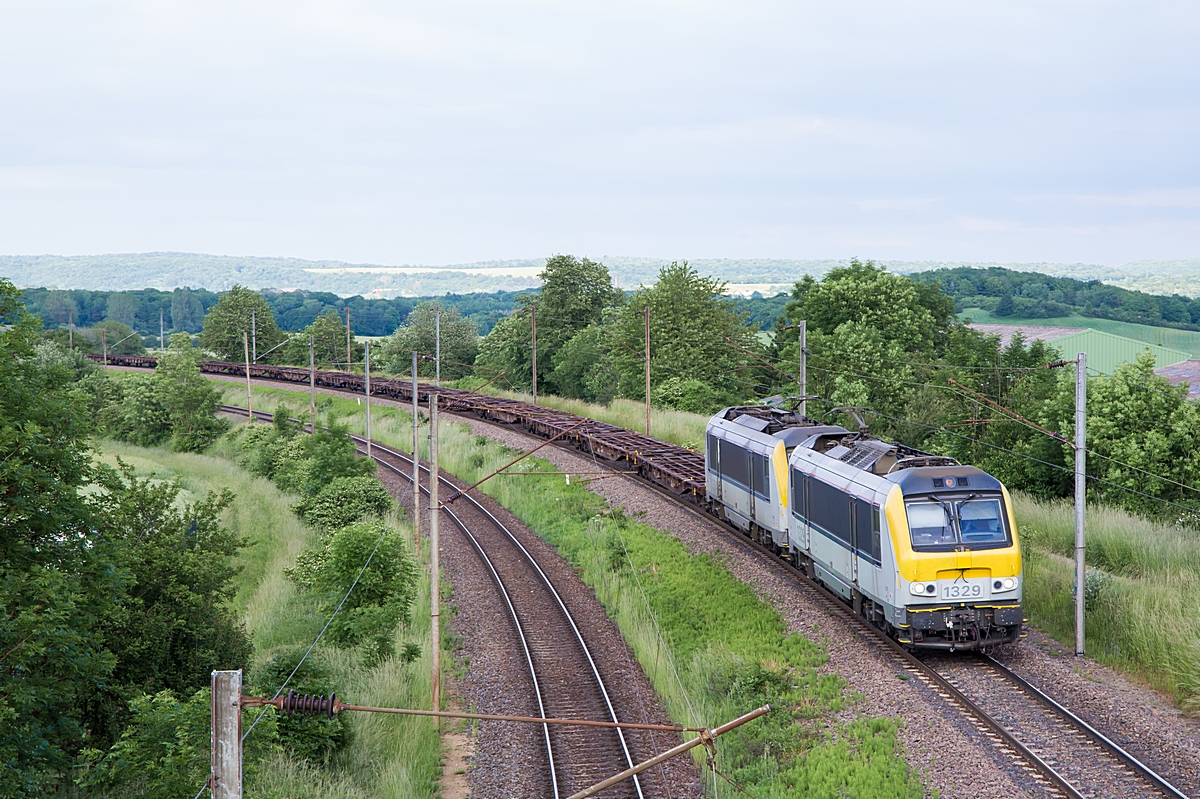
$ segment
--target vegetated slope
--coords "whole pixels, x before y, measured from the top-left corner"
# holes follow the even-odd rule
[[[1080,328],[1090,328],[1190,353],[1195,358],[1200,358],[1200,332],[1175,328],[1146,325],[1078,315],[1044,318],[1000,317],[979,308],[965,308],[959,314],[960,318],[969,318],[974,323],[1016,325],[1024,324],[1042,326]]]
[[[710,555],[690,555],[677,539],[619,515],[577,481],[569,485],[553,474],[496,477],[481,486],[571,562],[617,621],[677,723],[714,726],[768,702],[779,711],[718,739],[720,768],[757,795],[784,796],[797,792],[825,796],[921,797],[925,791],[905,765],[894,719],[852,718],[854,702],[841,678],[818,671],[829,656],[821,645],[787,632],[780,615]],[[446,418],[439,431],[441,466],[471,483],[511,460],[516,453],[482,436],[474,436],[467,425]],[[377,406],[372,413],[372,438],[411,452],[411,416],[394,406]],[[303,392],[255,387],[258,404],[288,403],[296,415],[307,413],[308,395]],[[323,395],[319,400],[357,430],[365,423],[357,399]],[[554,471],[550,462],[529,457],[516,470]],[[226,402],[244,402],[244,388],[225,382]],[[721,797],[742,795],[723,782],[718,789]]]
[[[296,497],[283,493],[265,479],[253,477],[224,457],[181,454],[105,441],[103,447],[105,460],[120,458],[147,474],[153,472],[164,478],[180,476],[187,491],[201,498],[207,491],[228,488],[237,494],[226,521],[230,529],[250,540],[236,560],[240,567],[234,604],[253,636],[256,652],[247,680],[275,655],[303,652],[321,630],[327,619],[312,595],[299,590],[284,572],[304,549],[317,543],[320,535],[290,511]],[[440,771],[438,738],[427,718],[365,715],[348,720],[351,731],[348,745],[328,764],[313,763],[284,753],[273,754],[257,768],[247,786],[248,796],[284,796],[311,799],[350,799],[363,796],[423,799],[432,796]],[[421,645],[422,657],[406,666],[394,658],[372,667],[362,666],[354,650],[320,646],[313,652],[325,667],[340,696],[365,704],[416,707],[428,706],[429,684],[428,580],[421,580],[409,623],[397,635]],[[231,457],[234,452],[222,441],[214,452]]]
[[[1187,711],[1200,714],[1200,617],[1196,612],[1196,597],[1200,591],[1200,542],[1192,528],[1151,521],[1105,506],[1090,506],[1087,518],[1087,574],[1085,586],[1086,653],[1097,661],[1134,674],[1173,697]],[[1033,623],[1066,646],[1074,645],[1074,506],[1066,501],[1040,501],[1021,493],[1014,493],[1014,508],[1022,538],[1025,603]]]
[[[996,267],[983,269],[959,268],[934,270],[911,275],[913,280],[940,285],[944,292],[954,298],[958,308],[972,307],[984,309],[1000,317],[1033,319],[1078,315],[1120,321],[1193,330],[1200,330],[1200,301],[1177,295],[1165,296],[1134,291],[1093,280],[1084,281],[1034,272],[1022,272]]]

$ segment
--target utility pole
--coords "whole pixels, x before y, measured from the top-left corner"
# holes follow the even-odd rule
[[[213,799],[242,799],[242,743],[241,704],[242,670],[232,671],[212,671],[211,676],[211,739],[212,743],[210,784]]]
[[[412,351],[412,401],[413,437],[413,520],[415,551],[419,558],[420,552],[420,482],[419,459],[419,410],[417,366],[418,358],[418,352]]]
[[[106,331],[102,330],[101,334],[102,340],[103,360],[103,364],[106,369],[107,366],[107,352],[106,335]]]
[[[311,433],[315,434],[316,409],[315,404],[315,354],[314,337],[310,335],[310,419]]]
[[[351,370],[351,339],[350,316],[350,310],[348,306],[346,308],[346,333],[347,355],[347,373],[349,374]]]
[[[247,396],[248,424],[253,424],[254,420],[252,405],[251,384],[250,358],[249,341],[249,334],[244,332],[245,368]]]
[[[164,312],[162,308],[160,308],[160,351],[165,352],[165,331]]]
[[[440,676],[440,624],[439,525],[440,508],[439,504],[438,437],[438,396],[435,392],[430,398],[429,408],[431,424],[430,439],[431,444],[430,491],[431,605],[431,653],[432,687],[431,710],[440,710],[441,681]],[[440,717],[437,723],[440,731]]]
[[[532,357],[532,401],[535,406],[537,405],[537,357],[536,334],[536,306],[531,309],[531,335]]]
[[[253,362],[255,365],[257,361],[256,338],[256,324],[255,309],[252,309],[251,340],[251,350]]]
[[[802,397],[807,397],[807,387],[806,364],[807,357],[806,344],[806,320],[802,320],[799,324],[799,341],[800,345],[799,368],[800,393]],[[801,417],[807,416],[807,399],[802,399],[800,405]]]
[[[440,388],[440,304],[435,307],[435,386]]]
[[[650,310],[648,304],[644,310],[645,328],[645,345],[644,360],[645,382],[645,403],[646,425],[646,436],[650,437],[651,431],[650,381],[651,383],[650,370]]]
[[[1085,588],[1086,580],[1085,547],[1086,471],[1086,353],[1077,353],[1076,370],[1075,449],[1075,568],[1076,572],[1075,621],[1076,655],[1083,655],[1085,650]]]
[[[73,351],[73,332],[74,328],[73,321],[73,309],[69,309],[69,320],[68,324],[69,334],[69,349]]]
[[[366,404],[365,413],[366,437],[366,455],[368,459],[372,457],[371,430],[370,401],[371,392],[370,385],[370,374],[369,351],[370,342],[366,341],[364,347],[364,366],[365,400]]]

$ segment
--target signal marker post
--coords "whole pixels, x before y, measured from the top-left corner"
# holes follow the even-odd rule
[[[429,407],[431,428],[430,439],[431,464],[430,469],[430,520],[431,574],[431,651],[432,685],[431,710],[440,711],[440,623],[439,524],[440,508],[439,504],[438,439],[438,396],[435,392],[430,398]],[[436,723],[440,732],[440,717]]]
[[[314,337],[310,335],[310,418],[311,432],[315,435],[316,408],[315,405],[315,354]]]
[[[417,366],[418,356],[417,351],[412,351],[412,402],[413,436],[413,520],[415,551],[416,555],[420,557],[420,482],[419,459],[420,448],[419,433],[419,410]]]
[[[366,340],[364,350],[365,404],[366,448],[366,456],[368,459],[372,457],[370,400],[371,396],[370,379],[370,369],[369,350],[370,342]]]
[[[650,310],[648,305],[644,310],[645,324],[645,347],[644,360],[645,382],[645,404],[646,426],[646,436],[649,437],[651,432],[650,405]]]
[[[213,671],[211,677],[211,711],[212,717],[211,740],[211,772],[209,784],[213,799],[242,799],[242,754],[241,704],[242,670],[229,671]]]
[[[435,386],[440,388],[440,304],[435,309]]]
[[[1085,552],[1086,472],[1086,353],[1077,353],[1076,370],[1075,449],[1075,566],[1076,572],[1075,621],[1076,655],[1083,655],[1085,650],[1085,595],[1086,575]]]
[[[250,356],[249,341],[249,334],[244,332],[245,371],[246,377],[248,424],[252,426],[254,419],[252,406],[251,383]]]
[[[537,406],[537,356],[536,333],[536,306],[531,309],[531,336],[532,358],[532,404]]]

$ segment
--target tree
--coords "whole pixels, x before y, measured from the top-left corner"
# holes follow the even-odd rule
[[[200,339],[203,346],[225,360],[241,361],[245,358],[244,335],[251,333],[252,311],[258,352],[264,353],[284,341],[285,335],[277,326],[269,305],[259,293],[235,284],[229,291],[221,294],[217,304],[210,309],[204,318]]]
[[[102,352],[106,343],[108,355],[140,355],[146,353],[141,337],[135,333],[128,325],[116,321],[106,320],[95,324],[88,330],[82,332],[95,341],[97,352]],[[80,336],[80,331],[76,330],[76,338]]]
[[[103,619],[102,628],[108,649],[115,655],[115,667],[109,680],[89,697],[90,730],[102,739],[113,740],[126,715],[118,709],[136,695],[169,690],[187,695],[204,685],[211,670],[246,666],[252,652],[249,636],[229,605],[235,591],[232,580],[238,571],[231,558],[248,542],[221,524],[221,514],[234,500],[231,492],[211,493],[198,502],[180,504],[182,485],[178,478],[170,482],[137,478],[132,467],[119,461],[116,470],[106,466],[97,470],[94,506],[110,547],[114,566],[127,576],[127,587],[121,598],[119,611]]]
[[[347,342],[346,329],[343,318],[334,309],[328,309],[323,313],[317,316],[311,324],[292,337],[288,344],[283,347],[279,359],[283,362],[307,366],[309,362],[309,337],[313,339],[313,352],[316,368],[344,368]],[[350,339],[352,360],[360,360],[363,348],[352,334]]]
[[[782,327],[806,320],[808,331],[831,335],[845,322],[854,322],[878,330],[884,342],[897,342],[905,352],[933,352],[937,341],[947,334],[954,323],[954,300],[942,292],[940,285],[919,284],[906,277],[888,274],[883,267],[853,259],[850,265],[832,270],[818,283],[810,275],[795,284]],[[794,329],[782,330],[776,344],[780,348],[795,340],[797,335]]]
[[[187,287],[174,289],[171,300],[171,329],[176,332],[199,333],[203,327],[204,311],[200,299]]]
[[[555,353],[552,360],[551,380],[557,391],[563,396],[607,404],[617,394],[617,375],[607,357],[612,343],[611,335],[599,326],[592,326],[581,329]]]
[[[383,344],[381,360],[387,370],[393,373],[403,373],[411,371],[411,352],[418,352],[418,375],[432,377],[436,372],[436,365],[433,360],[435,354],[437,305],[426,301],[418,305],[409,316],[406,325],[397,329]],[[470,374],[479,349],[477,324],[463,317],[457,308],[446,307],[441,310],[440,328],[442,365],[441,373],[444,378],[453,380]]]
[[[587,327],[601,323],[606,311],[623,303],[624,294],[614,287],[607,269],[602,264],[568,255],[557,255],[550,258],[539,276],[544,282],[539,294],[520,294],[515,298],[520,309],[499,322],[481,343],[476,364],[486,370],[482,376],[488,377],[505,370],[508,384],[527,389],[532,383],[532,310],[537,312],[537,351],[539,367],[539,387],[570,396],[583,396],[581,385],[571,366],[560,373],[564,381],[561,385],[555,375],[555,360],[560,349]],[[562,362],[579,363],[579,347]]]
[[[543,364],[551,364],[558,351],[582,329],[600,322],[605,310],[621,302],[624,294],[614,287],[607,268],[602,264],[568,255],[556,255],[547,260],[546,266],[539,276],[544,282],[540,293],[534,301],[538,316],[538,355]],[[562,393],[562,388],[555,383],[552,370],[547,369],[544,376],[551,390]]]
[[[640,288],[619,312],[611,330],[616,340],[610,350],[610,358],[619,376],[619,389],[622,396],[637,399],[645,398],[644,369],[644,309],[650,308],[651,370],[651,387],[676,376],[700,380],[710,385],[720,400],[753,397],[764,386],[753,379],[754,358],[746,352],[758,349],[755,332],[744,314],[727,298],[725,283],[713,277],[702,277],[684,261],[661,268],[657,283],[648,288]]]
[[[0,653],[0,759],[6,776],[0,783],[0,797],[40,795],[66,771],[83,738],[80,705],[92,685],[104,681],[115,663],[97,634],[97,620],[110,612],[123,584],[122,574],[107,567],[105,543],[95,539],[95,518],[82,489],[90,480],[92,467],[83,397],[71,388],[72,371],[69,365],[39,363],[32,346],[41,323],[25,311],[21,296],[10,281],[0,278],[0,413],[0,607]]]
[[[171,346],[159,361],[155,375],[158,398],[168,417],[174,449],[178,451],[197,452],[204,450],[229,427],[228,421],[216,418],[221,395],[212,384],[202,376],[189,333],[176,333],[171,336]]]

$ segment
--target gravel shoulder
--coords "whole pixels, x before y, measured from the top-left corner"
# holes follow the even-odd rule
[[[921,775],[928,789],[944,797],[993,797],[1031,796],[1039,793],[1020,770],[981,741],[980,736],[937,695],[914,680],[901,680],[893,663],[860,638],[848,623],[809,601],[793,583],[795,577],[761,553],[741,544],[720,525],[667,503],[657,492],[628,478],[617,477],[592,481],[589,488],[629,515],[680,540],[694,553],[706,552],[722,560],[732,572],[778,610],[790,629],[828,647],[831,659],[824,669],[842,675],[862,698],[854,713],[900,718],[903,723],[900,734],[909,765]],[[1069,650],[1033,628],[1021,644],[995,654],[1001,661],[1163,775],[1188,795],[1200,796],[1200,719],[1188,717],[1158,692],[1087,658],[1076,658]],[[515,429],[472,419],[461,419],[475,432],[520,451],[545,441]],[[563,470],[592,471],[597,464],[587,455],[551,445],[537,453]],[[279,382],[253,381],[258,386],[280,388]],[[318,388],[318,392],[344,397],[346,393]],[[404,403],[376,399],[379,403],[408,408]],[[237,378],[208,377],[240,382]]]

